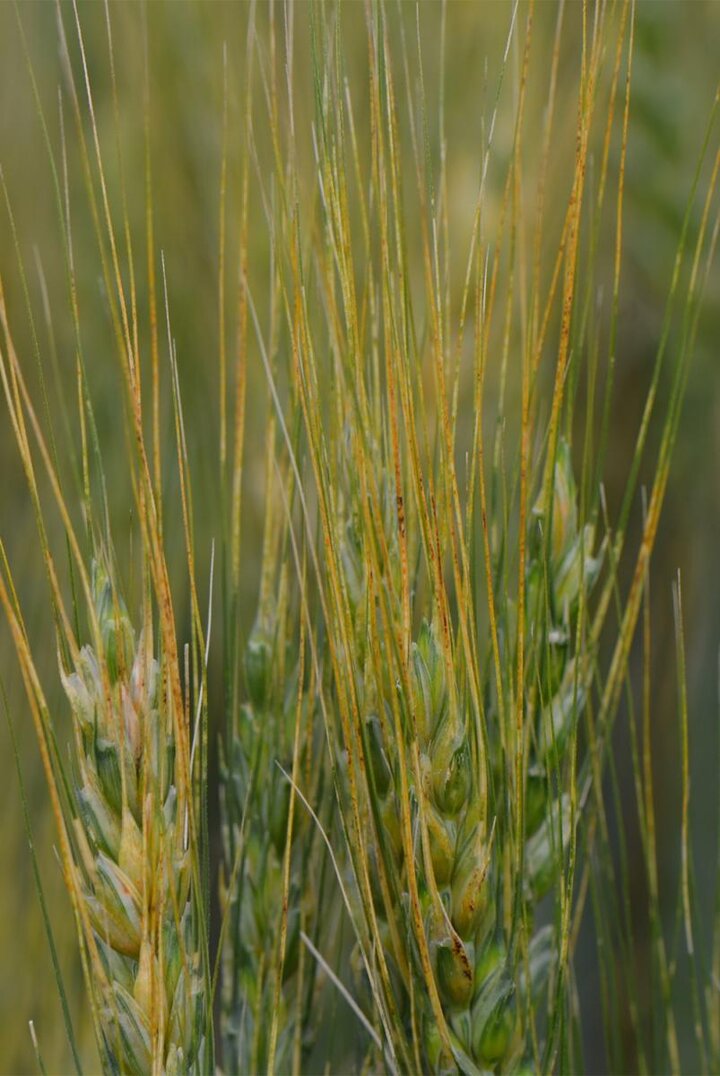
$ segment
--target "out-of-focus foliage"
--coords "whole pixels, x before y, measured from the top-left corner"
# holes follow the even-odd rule
[[[97,122],[109,176],[111,205],[120,208],[120,174],[127,189],[139,308],[145,312],[144,48],[147,41],[155,242],[164,255],[192,467],[196,475],[199,571],[206,572],[217,496],[218,270],[224,79],[228,84],[226,246],[226,298],[230,328],[237,290],[237,220],[247,9],[239,5],[194,3],[111,6],[118,109],[115,117],[104,6],[80,4]],[[56,9],[51,5],[0,5],[0,159],[15,226],[0,206],[0,273],[19,348],[31,359],[36,345],[18,259],[22,261],[50,398],[58,398],[53,373],[72,407],[75,348],[49,150],[61,185],[66,167],[82,336],[105,461],[116,535],[131,535],[131,494],[123,461],[125,430],[118,416],[118,375],[108,353],[113,344],[97,246],[84,184],[79,142],[63,72]],[[608,499],[612,505],[622,487],[659,333],[675,243],[712,94],[720,46],[720,9],[715,2],[638,4],[624,229],[625,245],[620,317],[626,343],[617,375],[615,437],[610,447]],[[659,825],[674,826],[680,783],[674,765],[676,727],[664,719],[674,712],[670,578],[676,567],[683,572],[692,718],[700,894],[708,893],[716,855],[711,817],[716,745],[716,660],[720,631],[720,577],[715,566],[720,515],[716,462],[720,449],[720,282],[716,271],[708,293],[653,578],[655,641],[654,711],[659,783],[668,782],[658,802]],[[32,1071],[36,1067],[26,1021],[33,1019],[49,1072],[68,1068],[69,1054],[32,874],[10,737],[4,719],[0,724],[0,810],[3,821],[3,879],[0,890],[0,1072]],[[447,9],[445,106],[454,227],[471,224],[482,132],[511,13],[510,3],[450,4]],[[14,656],[4,623],[0,629],[0,673],[17,734],[37,851],[74,1019],[91,1066],[92,1030],[83,1024],[82,985],[70,912],[52,850],[54,828]],[[65,714],[53,640],[48,634],[47,587],[41,573],[33,513],[3,407],[0,413],[0,532],[20,590],[30,638],[47,684],[58,684],[50,700]],[[266,389],[260,363],[250,363],[244,562],[249,618],[252,614],[259,554]],[[168,465],[166,530],[169,563],[178,567],[178,611],[182,617],[182,540],[172,468]],[[261,211],[251,214],[250,251],[255,282],[271,270]],[[556,15],[555,5],[540,4],[535,48],[551,48]],[[573,123],[574,97],[564,82],[574,65],[561,62],[558,123]],[[298,117],[312,115],[312,75],[309,69],[296,71]],[[78,449],[75,423],[53,407],[53,426],[58,443]],[[345,34],[349,70],[364,71],[365,34]],[[421,38],[429,46],[440,25],[438,5],[420,11]],[[308,7],[293,6],[299,54],[307,56]],[[569,5],[565,51],[580,45],[580,5]],[[73,65],[79,71],[72,7],[61,7]],[[495,148],[509,152],[512,132],[501,105]],[[437,85],[440,49],[427,47],[426,84]],[[569,162],[555,161],[550,172],[552,183],[562,187]],[[170,393],[165,391],[168,462],[172,456]],[[347,5],[342,19],[362,25],[362,5]],[[506,95],[511,104],[519,57],[512,57]],[[415,9],[409,7],[401,24],[415,34]],[[305,146],[304,168],[312,168],[311,146]],[[668,875],[676,868],[670,857],[660,866]],[[588,1067],[593,1068],[593,1036],[588,1041]],[[45,116],[49,146],[45,141],[38,103]],[[439,138],[430,120],[429,138]]]

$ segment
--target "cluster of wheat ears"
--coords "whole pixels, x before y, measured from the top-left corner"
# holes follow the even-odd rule
[[[717,237],[717,135],[712,108],[669,281],[667,312],[621,504],[608,508],[602,470],[613,429],[613,379],[621,348],[623,185],[632,96],[633,6],[601,0],[575,9],[509,5],[507,37],[478,150],[476,200],[464,234],[454,234],[442,100],[435,156],[415,14],[368,2],[364,82],[344,69],[343,7],[247,9],[240,181],[235,355],[227,350],[224,246],[220,249],[219,464],[222,488],[208,590],[221,604],[220,626],[212,628],[196,577],[208,551],[197,549],[181,374],[154,241],[150,155],[147,164],[146,295],[138,301],[130,227],[117,228],[98,132],[81,20],[72,8],[59,11],[69,133],[79,144],[113,335],[106,357],[122,375],[128,468],[135,502],[133,544],[113,532],[79,308],[70,302],[76,337],[77,483],[67,485],[38,388],[14,345],[7,305],[0,291],[0,371],[6,404],[36,519],[70,724],[48,704],[4,551],[0,592],[37,734],[103,1071],[117,1073],[388,1071],[402,1073],[576,1071],[583,1066],[582,999],[572,960],[589,897],[605,942],[597,951],[604,991],[633,970],[624,919],[604,907],[613,854],[606,813],[613,724],[623,693],[634,694],[628,664],[641,614],[703,292]],[[697,917],[684,795],[680,930],[671,942],[660,925],[647,691],[633,754],[653,933],[651,1027],[631,999],[624,1055],[647,1072],[683,1066],[673,997],[678,944],[692,952]],[[243,608],[248,562],[241,550],[248,386],[252,363],[262,370],[268,404],[263,541],[256,614]],[[716,954],[690,970],[694,1046],[705,1069],[720,1065]],[[187,623],[179,619],[164,522],[170,496],[179,498],[186,563]],[[66,177],[48,136],[71,297],[76,287]],[[651,444],[658,446],[636,549],[628,541],[630,513],[640,499],[639,472]],[[558,68],[563,55],[576,73],[576,115],[556,124]],[[530,87],[544,86],[539,156],[528,170]],[[270,278],[254,272],[248,236],[252,214],[265,226]],[[676,589],[681,733],[687,743],[681,596]],[[296,109],[294,82],[300,62],[310,70],[315,109]],[[496,117],[508,93],[513,113],[496,152]],[[175,440],[161,428],[161,396],[168,387]],[[58,969],[70,1045],[79,1071],[81,1058]],[[562,213],[548,214],[549,185],[562,180]],[[553,29],[535,56],[534,19]],[[51,512],[61,519],[62,543],[47,528]],[[575,24],[572,52],[563,53],[568,18]],[[169,452],[174,473],[171,489],[162,488]],[[208,675],[214,647],[223,675]]]

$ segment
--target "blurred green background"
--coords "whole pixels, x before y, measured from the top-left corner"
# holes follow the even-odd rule
[[[156,247],[164,252],[196,496],[200,589],[206,594],[210,543],[218,534],[217,404],[219,196],[223,102],[223,49],[228,53],[228,307],[234,300],[247,7],[197,2],[110,5],[118,91],[116,130],[103,5],[78,5],[116,226],[120,225],[120,156],[134,241],[140,315],[145,313],[143,57],[147,37]],[[70,453],[78,451],[76,424],[64,425],[51,356],[56,355],[59,388],[71,395],[75,360],[67,281],[48,149],[62,178],[61,114],[65,125],[70,210],[83,342],[111,494],[114,533],[121,559],[132,534],[131,490],[123,460],[125,437],[111,330],[68,90],[63,73],[55,4],[4,4],[0,6],[0,159],[17,237],[4,204],[0,209],[0,270],[15,338],[31,383],[38,388],[34,342],[19,259],[24,267],[41,358],[47,377],[61,468],[68,477]],[[662,881],[671,912],[677,866],[679,801],[671,583],[678,568],[683,580],[691,707],[693,822],[700,890],[707,919],[717,861],[718,699],[720,484],[716,473],[720,450],[720,277],[716,268],[711,277],[653,573],[654,723]],[[643,2],[637,5],[636,46],[628,164],[617,389],[607,473],[609,502],[615,504],[622,487],[657,343],[682,215],[715,86],[720,45],[720,3]],[[0,724],[0,816],[3,822],[0,894],[0,1073],[36,1071],[27,1021],[33,1019],[48,1071],[66,1071],[70,1057],[33,879],[10,735],[4,716]],[[448,7],[445,111],[454,227],[461,231],[473,214],[487,80],[492,87],[511,15],[510,3],[449,3]],[[0,673],[15,726],[38,856],[72,1011],[91,1071],[97,1066],[82,995],[72,922],[53,848],[54,834],[38,752],[7,627],[0,621]],[[17,582],[33,647],[51,702],[62,709],[46,588],[32,511],[3,401],[0,407],[0,534]],[[250,369],[243,574],[249,621],[252,617],[262,510],[265,387],[256,355]],[[179,621],[185,614],[182,541],[172,460],[170,399],[165,391],[168,557],[176,572]],[[558,124],[569,131],[574,111],[580,5],[569,5],[560,73]],[[362,131],[366,48],[361,5],[343,6],[344,45]],[[313,109],[307,26],[310,8],[295,4],[297,125],[309,122]],[[543,95],[557,8],[542,2],[536,11],[536,77],[530,90]],[[439,7],[424,4],[421,19],[429,99],[437,92]],[[251,269],[260,306],[270,260],[257,200],[251,210]],[[501,157],[510,144],[513,95],[511,79],[503,96],[496,144]],[[596,1029],[590,1018],[588,1066],[602,1072],[599,1014]],[[75,70],[80,72],[72,7],[60,5]],[[580,953],[580,969],[592,984],[592,949]],[[413,33],[415,10],[411,5],[400,16]],[[49,146],[45,142],[37,102],[46,116]],[[266,33],[266,11],[259,9],[258,33]],[[642,960],[643,922],[638,924],[638,960]]]

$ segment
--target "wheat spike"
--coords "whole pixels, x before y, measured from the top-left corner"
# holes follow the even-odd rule
[[[102,565],[94,566],[93,591],[103,653],[84,645],[72,672],[62,672],[63,685],[71,704],[76,732],[77,814],[74,831],[79,849],[78,880],[91,926],[90,946],[99,958],[99,1020],[107,1070],[125,1073],[190,1073],[203,1071],[205,999],[194,913],[191,851],[186,847],[184,785],[177,780],[171,700],[161,665],[152,653],[152,631],[149,619],[137,638],[126,609]]]

